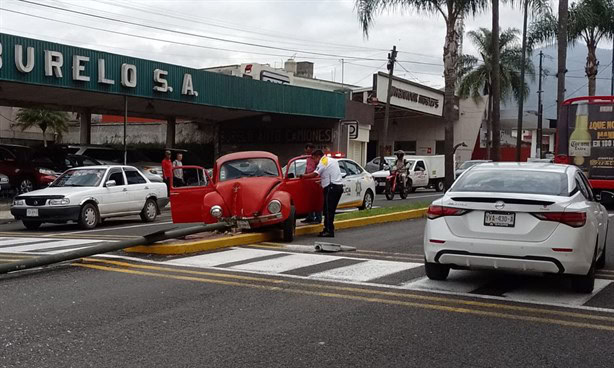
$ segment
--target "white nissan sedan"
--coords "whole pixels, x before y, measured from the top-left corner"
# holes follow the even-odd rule
[[[16,197],[11,208],[11,213],[17,220],[21,220],[27,229],[37,229],[43,223],[65,223],[71,221],[76,222],[84,229],[94,229],[102,219],[121,216],[139,215],[144,222],[154,221],[162,208],[167,205],[169,201],[165,184],[151,182],[134,167],[116,165],[118,166],[96,166],[75,168],[67,170],[47,188],[26,193]]]
[[[487,163],[475,166],[464,172],[445,195],[432,203],[428,210],[424,238],[425,265],[427,277],[436,280],[445,280],[451,268],[460,269],[500,269],[562,274],[572,275],[572,285],[578,292],[591,293],[594,287],[595,269],[604,266],[608,217],[608,213],[600,201],[610,203],[614,196],[611,192],[602,192],[600,196],[595,196],[585,175],[575,166],[540,163]]]

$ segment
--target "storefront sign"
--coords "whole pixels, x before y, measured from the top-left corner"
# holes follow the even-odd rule
[[[329,128],[304,128],[286,129],[280,128],[278,129],[273,128],[269,129],[222,129],[220,132],[222,144],[281,144],[285,143],[289,144],[300,143],[312,143],[316,144],[331,143],[333,138],[333,129]]]
[[[444,95],[443,91],[439,91],[426,86],[422,86],[418,84],[398,78],[393,78],[391,92],[391,105],[409,109],[437,116],[443,116],[443,105]],[[385,102],[387,98],[388,82],[388,75],[383,73],[374,74],[374,88],[378,101]]]
[[[268,83],[170,64],[28,38],[0,33],[0,82],[8,82],[46,87],[63,88],[88,92],[133,96],[157,100],[164,100],[243,110],[339,119],[345,117],[345,96],[341,93]]]

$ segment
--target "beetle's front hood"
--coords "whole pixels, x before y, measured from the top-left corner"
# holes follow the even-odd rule
[[[62,195],[66,197],[82,196],[83,195],[92,194],[98,191],[101,188],[93,187],[50,187],[42,189],[33,191],[19,195],[19,197],[44,196],[57,196]]]
[[[277,177],[259,177],[255,178],[243,178],[236,180],[229,180],[216,184],[216,190],[222,197],[232,216],[249,217],[260,215],[260,211],[265,204],[265,200],[268,198],[270,193],[281,183],[281,179]]]

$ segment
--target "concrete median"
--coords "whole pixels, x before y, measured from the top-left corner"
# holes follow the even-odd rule
[[[195,253],[236,246],[245,245],[269,241],[273,241],[280,238],[280,235],[274,231],[259,233],[245,233],[220,237],[212,239],[205,239],[193,241],[175,242],[145,246],[138,246],[125,249],[126,252],[135,253],[165,255],[177,255]],[[412,219],[425,217],[427,208],[422,208],[365,217],[336,221],[335,226],[336,230],[348,229],[390,222],[402,221]],[[322,225],[309,225],[297,227],[296,232],[296,236],[314,234],[319,233],[322,229]]]

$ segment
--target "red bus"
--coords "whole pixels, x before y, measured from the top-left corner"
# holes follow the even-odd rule
[[[555,162],[573,164],[578,166],[585,172],[595,190],[614,190],[614,96],[593,96],[589,97],[578,97],[569,99],[563,102],[557,125],[557,145]]]

